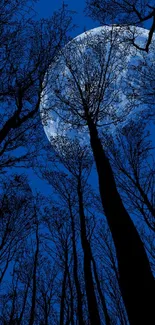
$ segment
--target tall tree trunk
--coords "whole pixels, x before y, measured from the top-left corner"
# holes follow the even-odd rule
[[[107,308],[105,298],[103,293],[102,292],[99,279],[98,277],[97,266],[96,268],[96,263],[93,256],[92,257],[93,267],[94,271],[94,275],[97,286],[97,288],[100,298],[102,305],[102,307],[105,319],[105,325],[111,325],[111,323]]]
[[[143,244],[137,231],[129,215],[124,206],[120,196],[117,190],[113,172],[108,159],[105,154],[95,125],[89,117],[88,120],[88,124],[90,135],[90,141],[97,169],[98,175],[100,192],[103,208],[112,234],[116,250],[120,279],[120,287],[128,315],[129,319],[131,325],[145,324],[151,324],[155,323],[154,302],[155,298],[154,281],[147,256]]]
[[[73,258],[74,262],[73,271],[75,284],[77,295],[77,303],[78,315],[79,325],[84,325],[83,315],[82,306],[82,293],[81,291],[80,284],[78,276],[78,266],[77,253],[76,246],[75,229],[74,217],[73,215],[70,202],[69,203],[69,207],[71,220],[72,236],[73,254]]]
[[[85,283],[86,293],[88,305],[88,309],[90,320],[90,324],[93,325],[99,325],[101,324],[100,319],[98,307],[96,298],[95,293],[93,279],[91,267],[91,253],[89,243],[87,239],[86,229],[85,218],[83,203],[83,197],[81,187],[81,180],[79,176],[78,192],[79,206],[80,221],[81,227],[81,240],[84,256],[84,273]]]
[[[18,322],[18,325],[20,325],[22,322],[24,313],[26,305],[27,300],[28,292],[30,285],[30,280],[28,280],[28,283],[26,285],[24,294],[22,307],[19,317],[17,324]]]
[[[30,314],[29,325],[33,325],[34,324],[35,316],[36,300],[37,283],[36,285],[37,278],[36,280],[37,274],[37,267],[39,251],[39,243],[38,226],[38,222],[36,222],[36,248],[34,262],[33,274],[32,285],[32,294],[31,307]]]
[[[68,253],[66,250],[65,263],[65,267],[63,276],[62,287],[61,297],[60,312],[60,325],[64,325],[64,316],[65,306],[66,290],[67,273],[68,267]]]
[[[68,269],[68,273],[67,271],[68,275],[68,280],[70,291],[71,298],[70,301],[70,311],[69,324],[74,325],[74,299],[72,286],[70,274],[69,267]]]
[[[10,318],[8,322],[8,325],[12,325],[14,321],[14,318],[16,314],[16,309],[15,304],[17,297],[17,293],[16,288],[13,292],[13,296],[11,310]]]

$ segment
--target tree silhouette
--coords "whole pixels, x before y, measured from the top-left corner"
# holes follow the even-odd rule
[[[86,9],[87,14],[94,19],[100,21],[101,25],[106,24],[111,24],[124,25],[127,30],[131,32],[129,39],[134,46],[138,49],[148,52],[151,43],[153,38],[153,34],[155,29],[155,9],[154,4],[151,0],[145,1],[137,1],[139,0],[134,1],[118,0],[119,1],[113,0],[87,0],[87,4]],[[150,28],[146,42],[145,46],[142,47],[137,44],[136,39],[136,35],[130,27],[131,26],[137,26],[144,27],[146,22],[150,22]]]
[[[77,267],[77,256],[75,244],[75,228],[73,216],[73,213],[71,209],[72,204],[71,203],[72,192],[75,193],[74,195],[78,203],[77,208],[79,214],[80,224],[80,231],[81,243],[83,251],[84,257],[83,261],[84,265],[84,275],[85,287],[88,305],[88,309],[90,317],[90,323],[93,324],[97,321],[100,325],[100,319],[94,287],[93,280],[92,270],[91,266],[92,254],[87,232],[86,219],[84,208],[84,192],[85,184],[88,176],[90,172],[90,168],[92,163],[88,155],[87,147],[82,148],[77,140],[71,142],[65,138],[59,138],[54,140],[55,147],[58,149],[60,160],[70,172],[73,176],[73,181],[69,181],[63,174],[52,173],[45,170],[44,174],[46,178],[50,176],[50,181],[53,185],[56,190],[64,197],[67,202],[69,211],[70,213],[72,229],[73,244],[74,256],[74,261]],[[79,284],[77,281],[77,274],[74,274],[76,281],[76,287],[77,291],[78,299],[79,321],[83,321],[82,310],[81,290]]]
[[[122,325],[153,324],[154,280],[152,274],[155,270],[154,257],[154,167],[153,148],[149,129],[153,122],[154,88],[154,64],[153,60],[154,38],[154,7],[151,1],[87,1],[87,13],[105,24],[111,22],[116,26],[101,28],[101,34],[95,33],[93,39],[90,31],[83,36],[68,43],[68,34],[72,27],[72,14],[65,5],[50,18],[38,20],[34,15],[33,6],[34,1],[13,1],[7,0],[0,3],[0,44],[1,50],[0,69],[1,73],[0,94],[1,111],[0,116],[0,240],[0,324],[5,325],[98,325]],[[151,25],[144,47],[139,44],[137,26],[143,26],[148,20]],[[42,195],[33,186],[33,173],[42,179]],[[48,136],[50,143],[43,137],[42,123]],[[130,60],[132,55],[136,61]],[[49,189],[46,193],[47,181]]]
[[[154,220],[155,216],[154,203],[154,164],[153,151],[154,149],[151,142],[151,138],[150,133],[148,129],[148,125],[149,121],[146,114],[142,117],[146,120],[140,120],[135,122],[131,121],[128,125],[117,131],[114,140],[111,136],[107,136],[107,155],[109,152],[109,158],[112,164],[114,173],[115,173],[115,178],[120,189],[120,193],[124,196],[124,200],[131,210],[132,209],[135,213],[136,211],[139,218],[140,214],[150,228],[150,229],[154,231]]]
[[[32,145],[37,134],[36,129],[40,120],[38,112],[41,99],[41,93],[44,87],[43,81],[48,67],[54,60],[55,56],[63,45],[67,38],[66,34],[71,26],[71,20],[67,8],[64,6],[49,19],[43,19],[36,22],[31,16],[33,12],[31,9],[27,17],[23,19],[23,12],[27,9],[26,5],[27,1],[17,2],[11,5],[10,1],[6,1],[3,5],[2,20],[1,26],[2,32],[0,40],[2,59],[0,64],[1,74],[0,99],[2,109],[0,120],[0,145],[1,143],[0,155],[2,160],[1,164],[2,168],[17,165],[21,161],[25,161],[29,154],[33,155],[35,150]],[[32,139],[31,146],[28,139]],[[22,149],[27,146],[27,150]]]
[[[100,134],[100,127],[109,123],[118,123],[127,117],[125,110],[118,117],[118,108],[121,104],[119,85],[119,81],[121,86],[119,64],[122,54],[120,46],[120,38],[118,38],[118,28],[102,33],[102,42],[99,42],[99,37],[95,35],[92,44],[91,39],[91,34],[86,36],[79,46],[78,40],[69,44],[62,53],[53,70],[50,70],[46,95],[48,99],[43,104],[47,113],[53,109],[54,113],[58,112],[59,117],[67,129],[67,123],[72,125],[75,129],[86,130],[90,137],[90,144],[94,158],[98,175],[100,194],[105,215],[112,234],[115,246],[118,263],[120,288],[131,324],[144,323],[152,320],[153,316],[153,309],[154,281],[147,256],[142,241],[134,224],[126,208],[118,191],[111,165],[103,146]],[[124,48],[123,57],[125,63],[126,55],[126,48]],[[108,55],[106,44],[109,36],[109,42]],[[136,305],[139,300],[139,307]],[[116,50],[118,51],[116,57]]]

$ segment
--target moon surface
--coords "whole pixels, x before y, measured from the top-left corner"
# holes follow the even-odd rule
[[[144,91],[141,79],[142,74],[147,73],[152,70],[154,59],[155,38],[154,37],[148,53],[137,48],[139,47],[144,48],[147,40],[149,31],[145,29],[137,27],[129,27],[131,28],[112,26],[103,26],[91,30],[81,34],[68,43],[55,59],[55,61],[49,68],[45,76],[40,109],[43,127],[49,141],[54,137],[58,135],[65,135],[72,137],[77,133],[87,133],[87,127],[82,119],[83,113],[83,101],[88,100],[91,111],[97,113],[98,106],[100,111],[97,116],[98,125],[100,130],[106,125],[116,126],[118,121],[129,118],[133,113],[131,109],[134,105],[134,88],[139,94]],[[136,103],[140,103],[140,97],[136,94]],[[140,109],[146,109],[146,103],[142,103]],[[133,45],[133,40],[136,45]]]

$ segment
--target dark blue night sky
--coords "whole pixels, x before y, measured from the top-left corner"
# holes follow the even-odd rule
[[[85,30],[88,30],[92,28],[100,26],[99,25],[99,23],[94,21],[86,16],[84,12],[85,5],[85,1],[81,0],[75,1],[70,0],[66,0],[64,3],[68,5],[68,9],[75,11],[74,19],[74,23],[78,26],[77,27],[74,31],[72,37],[76,36],[81,33]],[[35,5],[35,9],[39,17],[49,17],[52,15],[53,11],[57,10],[62,6],[63,2],[62,0],[53,1],[49,0],[39,0],[37,4]]]
[[[60,9],[64,2],[67,6],[68,4],[68,9],[74,12],[75,12],[73,16],[73,22],[76,26],[76,27],[72,32],[70,36],[74,38],[75,37],[83,32],[100,26],[99,22],[97,21],[93,21],[91,18],[87,17],[84,11],[86,3],[82,0],[75,1],[69,0],[64,1],[60,0],[55,1],[47,0],[40,0],[35,4],[34,8],[36,12],[36,18],[48,18],[52,16],[54,11],[56,11]],[[37,175],[30,169],[28,172],[29,181],[32,189],[35,191],[40,191],[48,195],[51,193],[51,186],[48,185],[46,181],[41,181],[43,180],[39,179]],[[149,28],[150,23],[147,20],[145,28]],[[154,139],[154,133],[153,128],[151,125],[151,130],[152,136]],[[44,130],[42,130],[45,137],[46,137]]]
[[[155,39],[154,27],[155,17],[155,0],[1,0],[0,5],[0,106],[0,263],[0,325],[123,325],[145,325],[155,324],[154,303],[154,278],[155,272],[154,251],[155,213],[154,207],[155,153],[154,105],[155,101],[155,63],[154,59]]]
[[[68,9],[75,12],[73,16],[73,23],[77,26],[73,31],[70,36],[73,37],[73,38],[82,33],[86,30],[90,30],[91,29],[99,26],[99,22],[95,22],[91,19],[87,17],[86,16],[84,12],[85,6],[85,1],[80,0],[78,1],[67,0],[64,4],[68,5]],[[36,12],[36,18],[48,18],[52,16],[53,12],[59,10],[63,4],[62,0],[53,1],[49,0],[39,0],[34,7],[34,8]],[[29,169],[26,173],[28,173],[29,182],[31,187],[34,192],[38,191],[45,194],[46,195],[50,195],[51,193],[51,187],[46,181],[42,181],[32,170],[33,169]],[[44,130],[42,130],[45,137],[46,137]]]

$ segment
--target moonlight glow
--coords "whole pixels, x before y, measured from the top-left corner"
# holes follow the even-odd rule
[[[103,125],[111,125],[116,126],[118,121],[122,122],[128,118],[132,113],[131,107],[134,107],[134,95],[136,89],[136,103],[139,103],[141,87],[141,74],[148,62],[148,66],[153,63],[153,50],[154,44],[151,45],[149,54],[138,49],[133,43],[140,47],[145,47],[146,40],[148,36],[148,30],[131,26],[127,31],[125,27],[105,26],[91,30],[80,35],[66,45],[47,72],[44,82],[44,90],[42,94],[41,114],[45,132],[49,140],[52,136],[66,134],[71,136],[79,130],[83,132],[87,131],[87,127],[84,118],[83,106],[87,103],[94,118],[96,123],[101,129]],[[145,103],[140,109],[145,108]]]

